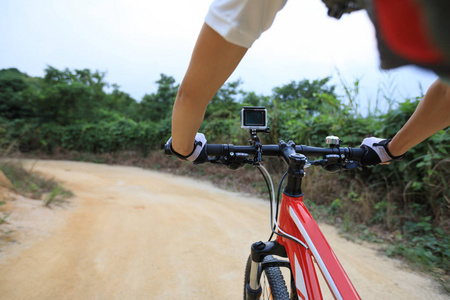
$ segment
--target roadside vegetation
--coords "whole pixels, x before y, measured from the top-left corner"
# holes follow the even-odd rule
[[[156,92],[146,95],[137,101],[121,90],[119,86],[106,83],[104,73],[88,70],[59,70],[49,66],[44,77],[31,77],[15,69],[0,70],[0,145],[13,145],[20,156],[59,159],[67,159],[133,165],[208,179],[224,187],[236,187],[241,191],[251,190],[263,194],[265,186],[258,174],[248,169],[233,171],[210,165],[193,166],[164,156],[161,149],[170,136],[170,115],[178,86],[173,77],[161,74]],[[358,171],[330,174],[320,170],[310,171],[304,185],[307,200],[321,218],[338,225],[351,236],[386,245],[385,254],[401,258],[434,275],[450,294],[450,136],[447,128],[411,150],[403,161]],[[239,81],[226,83],[214,97],[205,115],[205,121],[201,128],[210,143],[247,143],[248,133],[239,127],[240,108],[245,105],[263,105],[268,109],[271,134],[261,136],[264,143],[278,143],[279,139],[295,141],[299,144],[322,146],[327,135],[338,135],[346,146],[358,146],[365,136],[392,137],[412,114],[421,97],[396,102],[389,97],[389,87],[385,89],[369,111],[361,112],[358,105],[358,80],[350,87],[345,87],[344,95],[338,95],[328,77],[315,80],[304,79],[273,88],[272,95],[261,95],[241,90]],[[282,169],[276,161],[267,160],[267,165],[276,178],[281,178]]]
[[[4,174],[12,183],[12,191],[16,193],[32,199],[41,200],[45,206],[49,207],[53,204],[60,204],[73,195],[69,190],[65,189],[55,181],[51,179],[45,178],[31,170],[26,170],[19,161],[11,160],[13,161],[3,160],[0,163],[0,169]]]

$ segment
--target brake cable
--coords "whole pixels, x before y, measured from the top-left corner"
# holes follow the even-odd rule
[[[257,167],[263,175],[266,181],[266,175],[270,184],[269,194],[270,196],[270,203],[271,223],[270,221],[271,229],[272,233],[291,240],[299,244],[304,247],[304,248],[309,249],[307,245],[295,237],[283,231],[278,225],[277,218],[275,214],[274,215],[273,207],[275,204],[275,197],[272,177],[271,176],[265,167],[260,164]]]

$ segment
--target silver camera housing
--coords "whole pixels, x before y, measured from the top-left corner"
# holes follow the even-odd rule
[[[265,130],[268,128],[267,123],[267,108],[260,106],[255,106],[251,107],[247,106],[242,108],[241,113],[241,128],[251,130]]]

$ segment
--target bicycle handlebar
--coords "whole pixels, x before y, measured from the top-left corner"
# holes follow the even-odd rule
[[[365,149],[361,148],[343,147],[328,148],[314,147],[303,145],[295,145],[295,152],[300,154],[316,156],[333,154],[344,155],[343,158],[357,160],[359,162],[365,153]],[[206,144],[206,151],[209,156],[226,156],[232,153],[238,153],[255,154],[258,150],[253,146],[245,146],[229,144]],[[262,145],[261,150],[263,156],[282,156],[282,150],[280,145]],[[172,155],[169,145],[165,145],[165,155]]]

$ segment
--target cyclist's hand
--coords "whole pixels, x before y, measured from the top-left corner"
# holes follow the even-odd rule
[[[369,138],[365,138],[362,143],[360,147],[366,150],[366,154],[362,157],[361,162],[362,165],[367,165],[388,164],[394,160],[402,160],[405,154],[396,157],[391,155],[387,146],[391,139],[382,139],[374,137]]]
[[[192,152],[188,155],[184,156],[176,152],[172,147],[172,138],[170,138],[167,142],[168,145],[170,145],[170,149],[172,153],[180,159],[190,161],[194,163],[195,164],[200,164],[205,162],[208,161],[208,157],[206,151],[206,147],[207,141],[203,133],[197,133],[195,138],[194,145]]]

